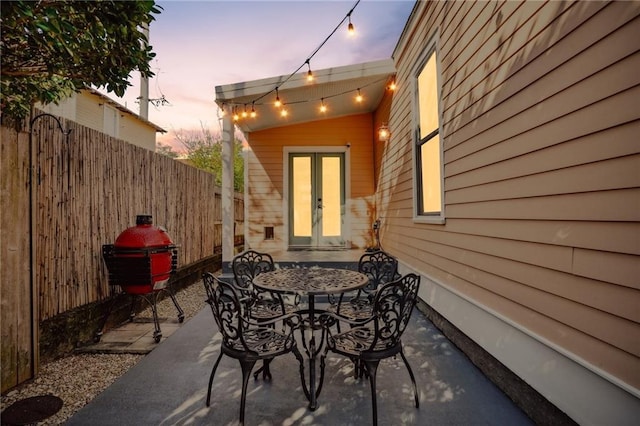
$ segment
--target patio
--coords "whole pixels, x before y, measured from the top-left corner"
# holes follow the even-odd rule
[[[179,328],[122,377],[69,420],[68,425],[163,424],[202,424],[237,425],[240,400],[241,371],[236,360],[223,356],[213,384],[211,407],[205,405],[208,378],[219,351],[220,339],[210,310],[208,306]],[[416,376],[420,397],[420,409],[413,407],[411,382],[400,358],[382,362],[378,372],[378,398],[379,422],[384,425],[459,424],[525,425],[533,423],[518,407],[477,369],[417,308],[403,339],[406,354]],[[296,360],[291,354],[277,359],[271,363],[272,381],[250,379],[247,398],[246,423],[258,425],[292,425],[301,424],[354,425],[371,424],[371,400],[368,380],[359,381],[352,378],[352,363],[331,353],[327,360],[325,381],[316,411],[312,412],[307,409],[308,403],[302,391]],[[304,252],[291,255],[291,262],[304,261]],[[347,258],[355,253],[346,252],[342,254]],[[335,259],[335,253],[327,259]]]

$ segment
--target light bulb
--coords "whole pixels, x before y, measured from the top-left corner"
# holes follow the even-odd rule
[[[287,110],[283,108],[281,111],[281,115],[282,117],[286,117],[288,115],[288,111]]]
[[[356,102],[360,103],[361,101],[362,103],[363,98],[360,92],[360,89],[358,89],[356,97]]]
[[[390,132],[388,127],[385,123],[379,127],[378,132],[380,142],[381,141],[388,141],[390,136]]]
[[[282,103],[279,97],[278,89],[276,86],[276,99],[274,103],[274,106],[278,108],[282,106]]]
[[[308,61],[307,59],[306,64],[308,65],[307,80],[309,82],[313,81],[314,77],[310,67],[309,59]]]
[[[256,111],[255,110],[253,103],[252,105],[251,112],[250,114],[251,118],[255,118],[257,115]]]
[[[325,104],[324,105],[324,101],[322,98],[321,101],[320,112],[325,113],[327,110],[327,108]]]
[[[351,16],[350,12],[348,16],[349,20],[348,27],[348,32],[349,36],[353,36],[355,34],[355,30],[354,26],[351,21]]]

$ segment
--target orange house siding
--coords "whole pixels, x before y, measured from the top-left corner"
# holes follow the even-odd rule
[[[349,145],[347,157],[351,161],[347,165],[348,191],[346,200],[351,246],[355,248],[364,248],[372,244],[371,225],[376,215],[374,204],[374,157],[372,145],[373,135],[373,118],[371,113],[274,128],[250,133],[247,138],[248,145],[247,160],[248,172],[246,186],[247,211],[249,227],[247,238],[250,247],[262,250],[281,250],[286,248],[288,243],[284,200],[286,176],[284,176],[283,154],[286,147],[335,147],[343,150]],[[264,227],[274,227],[274,240],[264,240]]]

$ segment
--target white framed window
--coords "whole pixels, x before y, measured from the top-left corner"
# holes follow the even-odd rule
[[[436,223],[444,223],[444,198],[443,159],[443,141],[441,135],[440,92],[438,69],[438,59],[435,39],[427,47],[417,63],[415,75],[415,115],[415,147],[414,151],[415,167],[415,194],[414,198],[415,212],[414,220]]]

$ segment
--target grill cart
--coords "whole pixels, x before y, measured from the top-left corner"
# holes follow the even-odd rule
[[[118,286],[121,290],[113,299],[101,322],[100,327],[95,336],[94,342],[100,341],[103,329],[114,305],[119,295],[130,295],[132,299],[130,315],[130,321],[133,321],[135,304],[138,299],[142,298],[151,306],[155,328],[154,335],[155,342],[159,342],[162,336],[159,324],[156,303],[161,292],[166,292],[171,298],[178,312],[178,319],[180,323],[184,321],[184,313],[179,305],[169,282],[170,277],[175,273],[177,266],[177,248],[163,228],[153,226],[152,215],[137,215],[136,220],[136,226],[128,228],[119,235],[113,244],[103,245],[102,250],[103,258],[107,267],[110,286]]]

